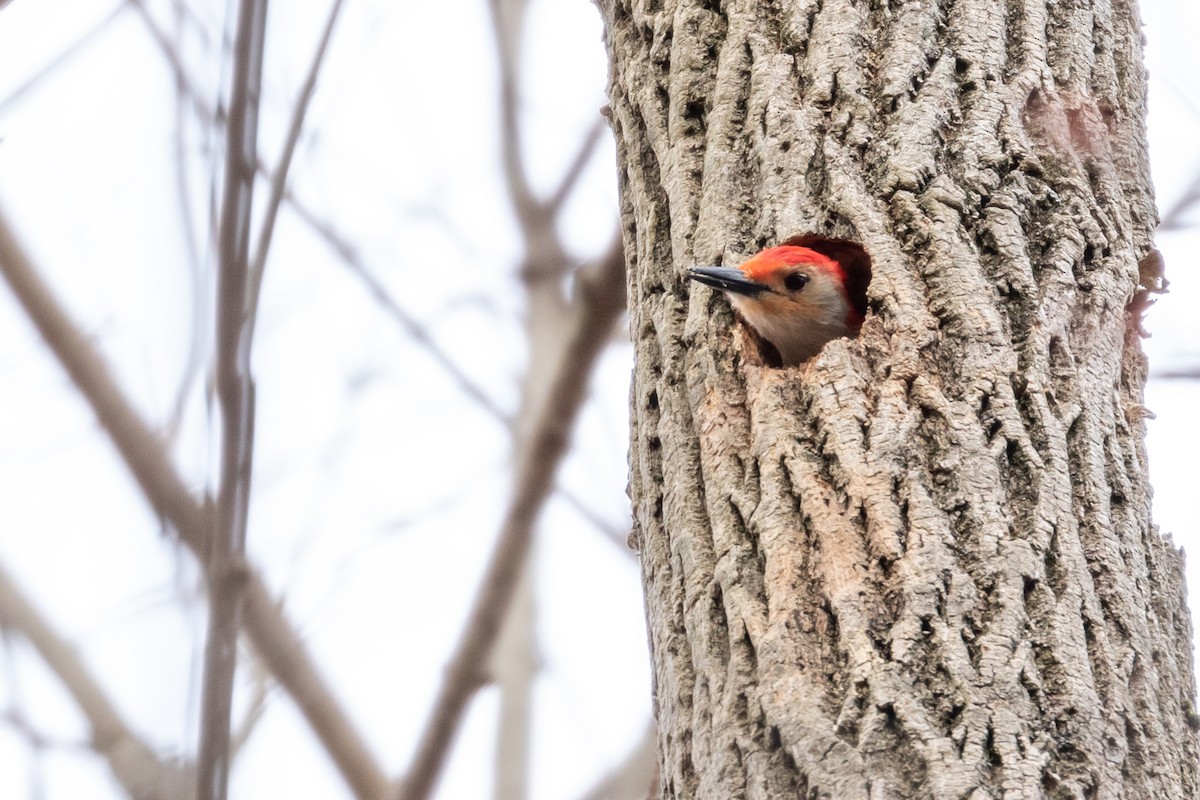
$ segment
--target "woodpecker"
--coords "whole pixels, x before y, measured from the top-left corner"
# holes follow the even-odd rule
[[[694,267],[687,271],[691,279],[724,291],[736,312],[765,340],[777,350],[783,367],[799,364],[815,356],[826,343],[836,338],[857,335],[867,310],[866,289],[871,274],[869,257],[860,245],[850,241],[807,235],[790,238],[780,245],[763,250],[736,268],[714,267]]]

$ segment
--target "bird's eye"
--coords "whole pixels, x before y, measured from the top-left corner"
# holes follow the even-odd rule
[[[802,290],[809,281],[809,276],[801,272],[795,272],[786,276],[784,280],[784,285],[787,290],[794,292]]]

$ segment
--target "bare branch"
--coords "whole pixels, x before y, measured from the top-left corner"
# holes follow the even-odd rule
[[[462,637],[448,666],[446,676],[408,772],[397,791],[399,800],[417,800],[428,797],[437,779],[468,702],[485,681],[481,671],[493,646],[527,558],[535,521],[553,485],[553,477],[565,453],[570,431],[586,396],[587,377],[609,338],[609,330],[624,307],[624,260],[619,238],[613,248],[590,273],[581,273],[570,328],[546,394],[519,455],[513,497]]]
[[[499,73],[500,153],[509,202],[520,227],[525,251],[519,272],[525,292],[525,329],[528,345],[528,364],[522,384],[522,402],[513,431],[518,465],[536,442],[530,438],[537,425],[544,399],[553,391],[554,376],[566,350],[560,332],[569,328],[573,314],[562,286],[570,263],[553,220],[582,170],[595,141],[585,141],[549,203],[535,197],[528,181],[522,153],[519,106],[520,76],[518,56],[529,0],[493,0],[489,5]],[[484,655],[490,653],[491,674],[500,692],[500,713],[497,723],[495,797],[499,800],[520,800],[527,795],[529,752],[532,745],[532,685],[536,676],[535,605],[533,582],[522,578],[500,612],[499,641],[485,646]],[[526,544],[505,569],[527,577],[531,569]],[[592,367],[589,363],[578,379],[585,383]]]
[[[314,92],[321,65],[331,39],[334,26],[343,4],[343,0],[334,0],[320,41],[293,111],[285,143],[277,166],[271,176],[270,193],[265,210],[254,258],[251,263],[249,308],[252,316],[256,313],[267,258],[278,213],[285,196],[288,174],[303,127],[305,117]]]
[[[101,424],[113,440],[156,513],[171,522],[179,531],[185,542],[198,554],[204,553],[207,534],[207,512],[190,494],[168,458],[160,440],[139,417],[89,340],[77,328],[37,273],[14,234],[5,214],[0,209],[0,269],[13,292],[51,350],[91,405]]]
[[[150,746],[133,732],[110,699],[69,644],[63,640],[0,565],[0,624],[5,630],[18,633],[29,641],[70,694],[89,723],[92,749],[106,760],[114,776],[131,797],[159,800],[179,800],[190,795],[190,770],[182,766],[163,763]]]
[[[518,55],[525,10],[529,0],[489,0],[500,75],[501,154],[506,186],[515,212],[524,231],[544,227],[541,222],[546,216],[545,208],[534,196],[528,182],[520,148]]]
[[[532,559],[527,558],[489,660],[491,678],[499,692],[499,703],[494,760],[492,799],[497,800],[525,800],[529,796],[530,754],[533,738],[533,692],[539,666],[536,632],[536,609]]]
[[[90,405],[155,512],[172,524],[185,544],[202,561],[207,552],[210,533],[208,508],[191,495],[160,441],[141,418],[120,389],[99,353],[78,329],[38,275],[0,209],[0,271],[38,331]],[[246,634],[294,701],[356,795],[364,800],[379,800],[388,794],[388,782],[363,740],[325,684],[297,632],[288,623],[257,572],[247,566],[243,624]]]
[[[249,237],[257,155],[257,129],[261,88],[267,0],[242,0],[239,6],[226,145],[225,180],[218,237],[219,255],[215,384],[221,412],[222,442],[220,483],[207,563],[209,613],[204,665],[196,796],[202,800],[225,800],[228,793],[232,700],[236,668],[237,644],[246,574],[244,555],[252,466],[254,417],[254,390],[250,361],[254,314],[248,305]]]

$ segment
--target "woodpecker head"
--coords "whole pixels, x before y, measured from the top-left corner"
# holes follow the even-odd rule
[[[870,279],[870,261],[863,249],[855,243],[812,236],[790,238],[782,245],[763,250],[737,268],[697,267],[687,271],[691,279],[724,290],[737,313],[764,339],[776,348],[784,366],[799,364],[815,356],[823,345],[834,338],[858,335],[866,310],[866,286]]]

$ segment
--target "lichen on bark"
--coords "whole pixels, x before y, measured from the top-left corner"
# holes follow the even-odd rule
[[[630,485],[652,645],[663,797],[964,798],[1188,798],[1199,796],[1191,639],[1178,550],[1152,524],[1143,440],[1145,361],[1127,314],[1156,223],[1145,141],[1145,85],[1139,20],[1133,2],[772,0],[684,2],[600,0],[611,64],[611,118],[617,143],[635,354]],[[807,231],[861,241],[872,256],[871,312],[859,339],[833,341],[814,361],[795,369],[771,369],[718,294],[682,280],[692,264],[735,264],[762,247]]]

